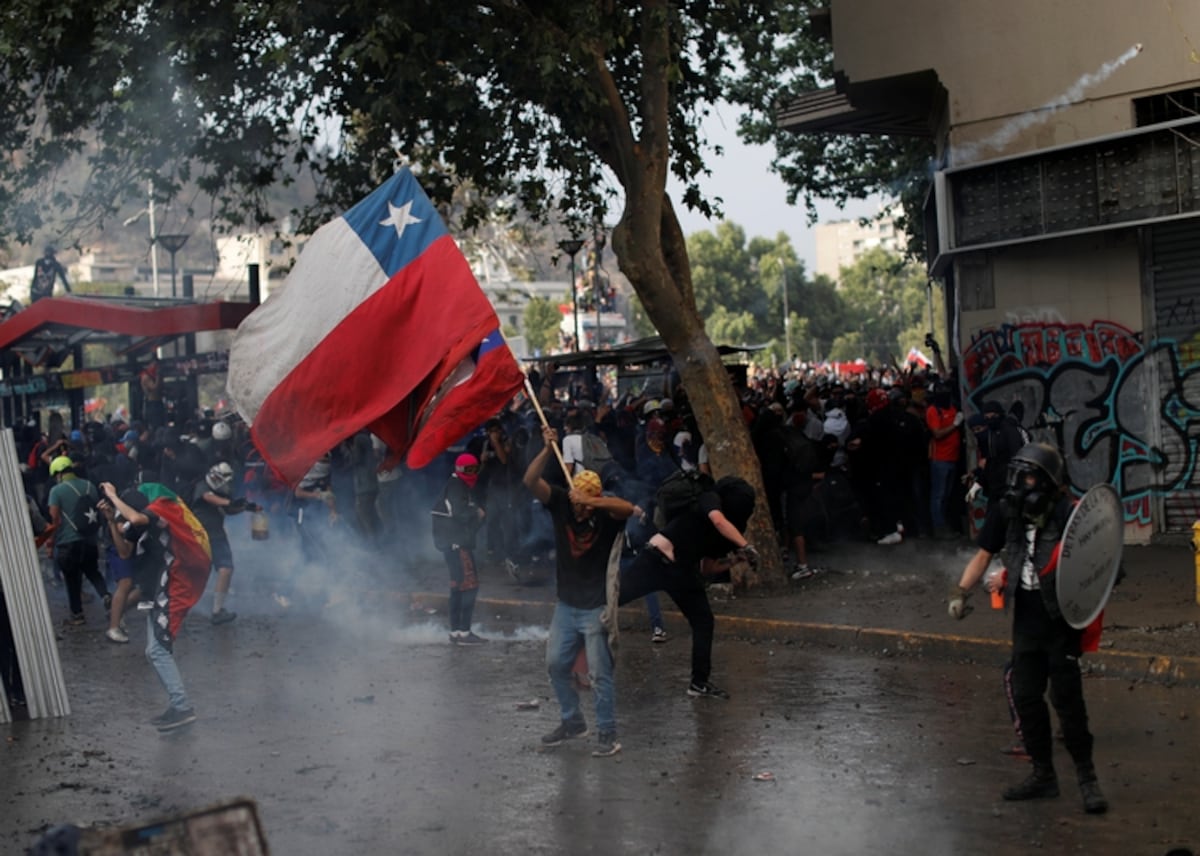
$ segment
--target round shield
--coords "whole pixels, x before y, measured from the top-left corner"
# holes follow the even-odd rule
[[[1078,630],[1087,627],[1102,611],[1111,593],[1123,553],[1123,514],[1119,495],[1111,485],[1103,484],[1092,488],[1079,500],[1065,527],[1056,575],[1056,592],[1059,609],[1067,623]]]

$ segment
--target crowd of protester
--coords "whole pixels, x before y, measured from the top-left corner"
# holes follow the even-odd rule
[[[626,565],[632,564],[657,530],[653,517],[659,489],[679,473],[711,474],[707,450],[684,388],[671,372],[618,395],[610,375],[560,370],[552,362],[529,372],[541,408],[521,396],[426,469],[414,471],[391,461],[387,447],[365,431],[332,448],[293,489],[273,476],[237,416],[199,412],[184,420],[154,411],[147,420],[99,419],[71,427],[58,412],[35,416],[15,431],[33,529],[41,541],[56,541],[54,584],[66,584],[70,624],[87,622],[85,604],[99,599],[106,610],[107,638],[123,643],[131,584],[103,530],[85,535],[70,530],[61,482],[112,486],[117,493],[142,483],[160,483],[190,506],[209,534],[216,576],[210,618],[217,625],[237,617],[226,605],[235,561],[223,519],[240,511],[261,512],[262,528],[296,537],[305,563],[327,564],[346,537],[378,557],[385,573],[390,555],[428,553],[429,510],[454,473],[471,476],[471,501],[478,509],[478,532],[472,535],[472,563],[503,569],[518,584],[543,583],[553,572],[555,528],[521,481],[543,446],[543,417],[562,439],[563,464],[570,473],[596,472],[605,495],[620,497],[638,508],[625,525]],[[878,369],[843,378],[807,365],[782,370],[752,367],[736,390],[759,462],[777,543],[756,547],[780,551],[794,581],[819,572],[810,550],[842,540],[873,541],[885,546],[914,538],[955,538],[965,534],[969,498],[980,489],[990,501],[1001,495],[1006,462],[1028,439],[1019,417],[993,401],[964,421],[954,378],[930,369]],[[667,639],[657,601],[646,598],[653,639]],[[297,596],[282,568],[275,598],[285,607]],[[556,465],[546,470],[546,482],[567,488],[563,469]],[[973,438],[980,467],[967,471],[967,434]],[[475,641],[467,614],[451,635]],[[473,594],[473,576],[454,584]],[[82,591],[86,578],[96,597]]]

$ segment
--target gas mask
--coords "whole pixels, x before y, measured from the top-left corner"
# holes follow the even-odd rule
[[[1041,469],[1024,461],[1015,460],[1009,465],[1006,476],[1006,486],[1004,501],[1011,515],[1018,516],[1025,522],[1039,525],[1043,523],[1053,507],[1057,493],[1057,486]]]

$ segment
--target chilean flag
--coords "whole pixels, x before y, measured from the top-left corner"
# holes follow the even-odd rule
[[[414,469],[426,465],[444,449],[501,409],[524,383],[524,376],[500,334],[498,318],[445,225],[411,173],[405,168],[339,218],[321,227],[307,243],[287,281],[239,325],[231,350],[227,390],[251,428],[253,441],[274,471],[295,485],[318,457],[365,427],[373,432]]]

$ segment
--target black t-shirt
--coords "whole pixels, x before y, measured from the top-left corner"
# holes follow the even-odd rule
[[[553,518],[556,543],[557,587],[558,598],[566,605],[581,609],[592,609],[606,605],[606,577],[609,556],[614,542],[623,532],[625,523],[604,512],[596,512],[583,521],[576,520],[567,491],[551,484],[551,495],[546,507]]]

